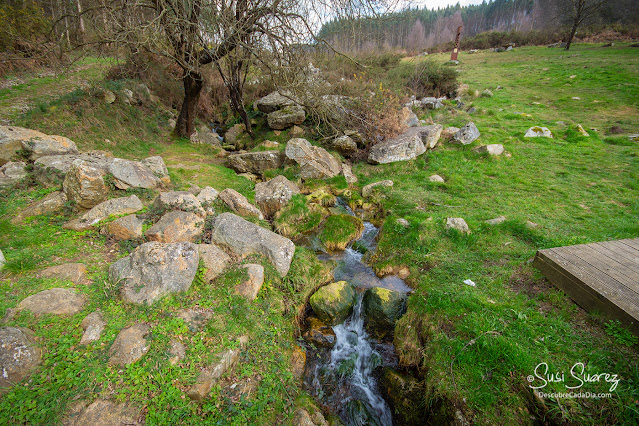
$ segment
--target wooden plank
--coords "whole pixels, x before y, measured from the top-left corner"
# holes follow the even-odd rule
[[[636,261],[629,259],[614,246],[610,244],[595,243],[593,244],[589,244],[588,246],[607,258],[611,259],[621,265],[621,272],[630,277],[637,275],[639,279],[639,256]]]
[[[609,247],[622,257],[636,264],[639,269],[639,250],[636,250],[629,246],[625,244],[618,241],[611,241],[606,243],[606,247]]]
[[[635,238],[636,239],[630,239],[618,240],[621,242],[635,249],[639,250],[639,239]]]
[[[638,297],[637,290],[639,282],[639,274],[629,269],[619,262],[594,249],[591,245],[578,245],[580,246],[565,247],[564,250],[572,253],[603,273],[614,279],[626,287],[631,296]]]

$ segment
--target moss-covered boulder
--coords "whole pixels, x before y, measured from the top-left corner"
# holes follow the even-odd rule
[[[405,312],[406,308],[406,301],[407,297],[405,293],[398,292],[380,287],[373,287],[366,291],[363,298],[363,305],[365,316],[365,322],[366,330],[372,335],[378,338],[382,338],[393,335],[395,323]]]
[[[356,299],[356,295],[352,285],[344,281],[339,281],[320,288],[310,298],[310,305],[315,313],[321,321],[331,326],[339,324],[345,320],[352,312]]]
[[[349,243],[360,238],[364,230],[364,226],[362,220],[356,217],[345,214],[331,216],[326,220],[319,234],[319,238],[326,249],[330,251],[343,250],[347,247]]]
[[[384,398],[391,407],[394,414],[394,423],[404,425],[423,425],[427,417],[426,406],[426,395],[424,383],[408,374],[403,373],[387,367],[383,371],[379,381],[379,388]]]

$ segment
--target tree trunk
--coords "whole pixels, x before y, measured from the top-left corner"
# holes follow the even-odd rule
[[[84,21],[82,13],[82,8],[80,0],[76,0],[76,4],[78,16],[77,41],[78,39],[79,43],[84,41],[85,33],[85,28]]]
[[[565,50],[568,51],[571,45],[573,39],[575,35],[578,25],[577,21],[576,20],[572,27],[568,38],[566,42],[566,45]]]
[[[174,134],[181,137],[189,138],[195,131],[195,119],[197,111],[197,107],[201,91],[204,83],[202,75],[197,72],[193,72],[185,71],[183,76],[184,94],[184,100],[177,121],[176,126],[174,130]]]

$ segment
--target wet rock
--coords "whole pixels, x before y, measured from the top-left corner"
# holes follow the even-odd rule
[[[221,249],[215,245],[211,244],[198,244],[197,247],[200,257],[207,271],[205,274],[205,281],[211,281],[221,273],[231,261],[231,258]]]
[[[304,179],[324,179],[331,178],[338,175],[341,170],[340,164],[335,158],[322,148],[311,145],[307,140],[300,138],[293,138],[286,144],[285,153],[286,157],[296,162],[300,168],[300,177]]]
[[[230,188],[228,188],[219,193],[218,197],[230,208],[236,213],[243,216],[254,217],[261,219],[264,219],[262,212],[256,207],[249,202],[247,198],[238,192]]]
[[[428,417],[424,402],[424,396],[426,392],[424,383],[409,375],[400,372],[390,368],[386,367],[383,371],[379,381],[379,386],[381,394],[390,406],[394,414],[393,420],[398,424],[410,426],[420,426],[424,424],[424,419]]]
[[[416,114],[412,110],[407,107],[405,107],[400,110],[399,116],[400,124],[404,127],[415,127],[419,126],[419,120]]]
[[[331,326],[343,322],[352,312],[356,299],[355,291],[351,285],[344,281],[339,281],[320,288],[310,297],[309,302],[313,310],[320,320]]]
[[[246,264],[241,267],[247,270],[248,279],[236,285],[235,292],[250,301],[255,300],[264,282],[264,270],[263,266],[256,264]]]
[[[373,287],[366,291],[363,298],[363,307],[366,320],[365,324],[367,330],[370,334],[379,338],[383,338],[393,335],[395,323],[405,312],[407,296],[406,293],[402,293],[390,290],[380,287]]]
[[[530,128],[529,128],[523,137],[527,138],[538,137],[542,137],[553,138],[552,132],[547,128],[545,127],[538,126],[534,126]]]
[[[120,293],[123,300],[128,303],[141,304],[150,304],[170,293],[184,292],[190,288],[198,268],[199,258],[197,247],[193,243],[184,242],[164,244],[157,242],[148,242],[136,248],[130,255],[115,262],[109,268],[109,278],[112,284],[116,284],[123,281]]]
[[[54,278],[63,281],[69,280],[75,284],[81,284],[85,282],[87,269],[85,265],[81,263],[68,263],[49,267],[44,269],[38,273],[38,278]]]
[[[423,126],[424,130],[422,134],[422,140],[426,149],[431,149],[435,148],[438,144],[444,128],[442,125],[436,125]]]
[[[465,234],[469,234],[470,232],[469,228],[467,224],[463,218],[447,218],[447,219],[445,227],[446,230],[450,229],[454,229],[460,232]]]
[[[502,144],[491,144],[487,145],[482,145],[476,148],[474,152],[481,153],[486,153],[491,156],[497,156],[501,155],[504,151],[504,148]]]
[[[161,181],[153,172],[150,168],[139,162],[116,158],[109,164],[109,173],[113,174],[115,186],[120,189],[127,189],[131,187],[136,188],[155,189],[161,186]]]
[[[491,225],[497,225],[506,221],[506,217],[504,216],[499,216],[499,217],[491,219],[485,221],[486,224]]]
[[[2,327],[0,330],[0,369],[2,373],[0,376],[0,395],[6,392],[37,368],[41,360],[42,352],[35,342],[34,333],[30,330],[25,328],[9,327]]]
[[[281,151],[260,151],[256,152],[250,152],[246,153],[229,155],[227,158],[227,166],[238,173],[249,173],[260,174],[267,170],[277,169],[283,166],[283,157]]]
[[[66,195],[62,191],[58,191],[49,194],[42,199],[33,203],[18,213],[15,217],[11,219],[11,224],[19,224],[29,217],[52,213],[56,212],[62,209],[67,201]]]
[[[150,347],[148,340],[151,330],[149,325],[141,323],[137,323],[120,331],[109,350],[109,357],[108,364],[111,365],[125,366],[134,363],[143,357],[148,351]]]
[[[138,239],[143,237],[143,227],[144,221],[140,219],[135,215],[127,215],[109,223],[107,228],[109,233],[117,240],[125,240]]]
[[[0,187],[8,186],[17,183],[29,175],[26,170],[26,163],[22,162],[8,162],[0,167]]]
[[[345,415],[347,419],[347,424],[352,425],[375,425],[379,424],[379,423],[367,404],[360,400],[352,400],[348,402],[344,408]]]
[[[104,329],[106,325],[102,315],[99,311],[95,311],[85,317],[82,322],[81,327],[85,330],[80,342],[80,345],[86,345],[92,342],[99,340]]]
[[[105,172],[91,165],[85,160],[78,159],[73,161],[65,177],[63,184],[63,190],[68,200],[76,203],[79,208],[84,209],[89,209],[106,200],[108,195],[108,191],[103,178]]]
[[[178,210],[170,212],[161,217],[159,221],[147,230],[145,234],[150,241],[155,241],[163,243],[192,242],[204,232],[204,222],[201,217],[191,213]]]
[[[333,140],[330,144],[330,148],[336,151],[345,156],[349,156],[357,152],[358,148],[357,144],[350,136],[343,135]]]
[[[266,182],[255,184],[255,200],[260,209],[267,217],[271,217],[285,206],[295,194],[299,194],[299,189],[296,184],[289,181],[286,177],[280,175]]]
[[[466,145],[470,144],[476,140],[481,136],[479,131],[473,122],[469,122],[453,135],[451,142],[455,144]]]
[[[354,184],[358,182],[358,180],[356,176],[353,172],[351,166],[348,164],[344,163],[341,165],[342,169],[342,174],[345,178],[347,183],[350,185]]]
[[[284,276],[288,273],[295,250],[295,246],[292,241],[273,232],[245,220],[238,216],[231,213],[223,213],[215,218],[211,238],[212,242],[227,248],[238,256],[243,257],[252,254],[260,254],[266,256],[275,267],[279,274]]]
[[[35,315],[47,314],[62,315],[74,315],[82,310],[87,300],[85,296],[72,289],[58,288],[54,288],[39,292],[24,299],[18,306],[18,310],[27,310],[31,312]]]
[[[190,399],[197,401],[202,401],[207,398],[212,388],[223,375],[234,368],[238,362],[241,351],[248,341],[248,337],[242,336],[239,340],[240,344],[239,348],[227,350],[218,355],[219,361],[209,367],[205,370],[201,372],[192,388],[187,392]]]
[[[370,164],[383,164],[414,159],[425,152],[426,148],[423,142],[428,139],[428,136],[431,131],[430,126],[423,126],[421,127],[414,127],[409,129],[404,133],[393,139],[378,143],[372,147],[369,153],[368,160]]]
[[[430,182],[445,183],[445,182],[444,178],[439,175],[435,174],[430,176],[429,179]]]
[[[128,197],[115,198],[104,201],[93,207],[79,218],[68,222],[63,225],[63,229],[69,229],[79,231],[89,229],[95,224],[112,216],[134,213],[140,210],[144,207],[139,198],[135,194]]]
[[[169,344],[169,362],[172,366],[178,363],[178,362],[186,357],[186,349],[185,345],[175,338],[172,338]]]
[[[192,213],[202,218],[206,218],[206,213],[200,202],[192,193],[185,191],[172,191],[170,192],[163,192],[158,195],[153,204],[153,209],[157,211],[175,210],[179,210]]]
[[[268,114],[267,119],[268,126],[272,129],[279,130],[283,130],[295,125],[302,124],[306,118],[305,110],[301,106],[293,105],[291,106],[287,106],[280,110],[278,110]]]
[[[289,106],[295,105],[296,103],[291,93],[285,92],[280,93],[276,91],[256,101],[254,105],[256,107],[262,112],[268,114],[283,108]]]
[[[302,336],[306,342],[317,347],[332,348],[336,342],[336,335],[333,329],[318,319],[310,316],[307,320],[308,326],[307,330]]]
[[[142,160],[141,164],[147,167],[165,184],[170,184],[170,178],[167,166],[166,166],[162,157],[160,156],[153,156]]]
[[[135,426],[145,424],[144,416],[141,410],[124,403],[117,404],[111,401],[101,399],[97,399],[96,401],[84,408],[67,416],[62,426]]]
[[[362,188],[362,196],[366,198],[370,196],[373,192],[374,188],[379,186],[388,187],[392,187],[395,183],[391,180],[382,180],[384,181],[375,182],[367,185]]]

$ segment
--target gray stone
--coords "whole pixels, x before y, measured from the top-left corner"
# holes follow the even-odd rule
[[[109,356],[108,365],[125,366],[134,363],[143,357],[148,351],[150,347],[148,340],[151,330],[149,325],[141,323],[137,323],[120,331],[109,350]]]
[[[286,157],[296,162],[300,167],[300,177],[304,179],[324,179],[331,178],[338,175],[341,170],[340,164],[335,158],[322,148],[311,145],[307,140],[300,138],[294,138],[289,140],[286,146],[285,153]]]
[[[399,218],[396,220],[396,224],[406,228],[410,227],[410,223],[408,220],[401,218]]]
[[[506,219],[506,217],[504,216],[501,216],[491,219],[485,221],[486,224],[491,225],[497,225],[504,222]]]
[[[86,278],[87,266],[81,263],[67,263],[65,264],[57,265],[46,268],[42,270],[37,274],[38,278],[54,278],[63,281],[69,280],[75,284],[82,284],[86,282]]]
[[[350,136],[343,135],[333,140],[330,144],[330,148],[335,150],[341,154],[348,156],[353,154],[357,152],[358,148],[357,144]]]
[[[395,138],[375,144],[369,153],[368,161],[373,164],[383,164],[401,161],[405,161],[413,159],[422,154],[426,151],[424,143],[431,131],[430,126],[424,126],[420,127],[413,127]]]
[[[264,269],[262,265],[256,264],[248,264],[240,266],[247,270],[248,279],[236,285],[235,292],[250,301],[255,300],[264,282]]]
[[[227,157],[227,166],[238,173],[251,173],[260,174],[267,170],[277,169],[281,167],[283,163],[283,154],[279,151],[259,151],[240,154],[234,154]]]
[[[8,162],[0,167],[0,187],[7,186],[11,185],[20,181],[25,178],[28,174],[26,168],[27,164],[23,162]]]
[[[538,137],[542,137],[553,138],[552,132],[547,128],[545,127],[538,126],[534,126],[530,128],[529,128],[523,137],[527,138]]]
[[[279,130],[283,130],[295,125],[302,124],[306,118],[306,114],[304,109],[300,106],[294,105],[292,106],[287,106],[280,110],[269,113],[267,117],[267,123],[271,129]]]
[[[372,183],[367,185],[362,188],[362,196],[366,198],[367,197],[369,197],[372,193],[374,188],[380,186],[387,187],[391,187],[395,184],[392,180],[382,180],[384,181],[380,181]]]
[[[127,215],[109,223],[107,228],[109,233],[117,240],[123,240],[138,239],[143,237],[143,227],[144,221],[140,219],[135,215]]]
[[[173,365],[177,364],[180,360],[186,358],[186,349],[185,345],[175,338],[172,338],[169,344],[169,364]]]
[[[69,229],[79,231],[89,229],[95,224],[112,216],[135,213],[144,207],[139,198],[135,194],[128,197],[115,198],[104,201],[97,205],[77,219],[70,221],[63,225],[63,229]]]
[[[357,177],[353,172],[351,167],[349,164],[343,163],[341,166],[342,170],[342,174],[345,178],[346,182],[350,185],[354,184],[358,182],[358,178]]]
[[[216,132],[212,132],[209,128],[203,127],[190,136],[190,142],[197,144],[202,144],[216,146],[221,146],[221,138]]]
[[[422,140],[426,149],[431,149],[435,148],[438,144],[443,130],[443,125],[430,125],[423,127],[424,131],[422,134]]]
[[[206,218],[206,212],[196,197],[192,193],[185,191],[172,191],[170,192],[163,192],[158,195],[153,204],[153,209],[157,211],[175,210],[179,210],[192,213],[202,218]]]
[[[211,281],[224,271],[227,265],[231,262],[231,258],[220,248],[213,244],[198,244],[197,247],[200,259],[202,260],[204,266],[207,270],[205,274],[205,279],[207,282]]]
[[[467,145],[473,142],[481,136],[479,131],[473,122],[469,122],[464,126],[456,133],[452,136],[451,142],[455,144]]]
[[[190,332],[195,333],[202,330],[206,325],[209,319],[213,316],[213,311],[205,309],[196,307],[183,310],[178,313],[178,317],[184,321],[188,328]]]
[[[365,323],[366,329],[370,334],[379,338],[385,338],[386,336],[393,335],[396,321],[405,313],[407,296],[406,294],[380,287],[368,288],[363,297],[362,304],[366,320]]]
[[[445,183],[445,182],[444,178],[439,175],[435,174],[430,176],[429,179],[430,182]]]
[[[103,98],[104,102],[108,104],[112,104],[116,101],[116,97],[115,93],[109,90],[105,90],[103,93]]]
[[[127,189],[131,187],[136,188],[155,189],[161,186],[161,181],[153,172],[150,168],[139,162],[117,158],[111,162],[108,169],[114,178],[116,187],[120,189]]]
[[[23,151],[27,153],[28,158],[32,161],[44,156],[53,155],[76,154],[78,150],[74,142],[67,138],[62,136],[51,135],[47,135],[40,132],[28,129],[24,129],[13,127],[0,126],[0,138],[7,137],[7,139],[15,138],[19,139]]]
[[[193,242],[204,230],[204,222],[202,218],[190,212],[178,211],[171,211],[160,218],[160,220],[146,231],[145,235],[149,240],[164,243]]]
[[[18,310],[27,310],[31,312],[35,315],[45,314],[64,315],[73,315],[81,311],[86,301],[86,297],[72,289],[60,288],[54,288],[39,292],[24,299],[18,306]]]
[[[470,232],[469,228],[467,224],[463,218],[447,218],[445,229],[454,229],[460,232],[465,234],[469,234]]]
[[[288,92],[284,92],[281,94],[276,91],[258,100],[253,104],[262,112],[268,114],[276,111],[288,106],[297,105],[292,95]]]
[[[443,105],[440,99],[433,97],[426,97],[421,99],[421,103],[425,108],[430,109],[434,109],[432,110],[443,108]]]
[[[345,281],[339,281],[319,288],[310,298],[309,302],[313,310],[320,320],[328,325],[333,326],[341,323],[352,313],[353,307],[356,301],[356,294],[353,286]]]
[[[407,107],[405,107],[400,110],[400,124],[404,127],[415,127],[419,126],[419,120],[416,114],[412,110]]]
[[[286,177],[280,175],[266,182],[255,184],[255,201],[261,210],[267,217],[271,217],[285,206],[295,194],[299,194],[299,189],[295,183],[289,181]]]
[[[55,212],[63,208],[68,199],[62,191],[57,191],[49,194],[42,199],[33,203],[18,213],[15,217],[11,219],[11,223],[16,224],[22,223],[26,218]]]
[[[73,162],[78,159],[82,159],[89,165],[101,171],[102,175],[107,174],[109,165],[113,160],[113,158],[98,154],[83,153],[85,154],[54,155],[42,157],[36,160],[33,164],[33,174],[36,180],[46,186],[58,186],[64,179]]]
[[[227,145],[235,146],[237,142],[241,135],[245,134],[245,128],[243,124],[236,124],[225,132],[224,137],[224,143]]]
[[[117,404],[111,401],[98,399],[91,404],[85,407],[80,406],[78,412],[73,412],[62,422],[63,426],[139,426],[145,424],[144,416],[142,410],[131,406],[125,403]]]
[[[137,304],[151,304],[168,294],[187,291],[190,287],[197,272],[199,257],[196,245],[186,242],[164,244],[157,242],[148,242],[136,248],[130,255],[115,262],[109,268],[109,280],[114,284],[123,283],[120,293],[125,302]]]
[[[504,151],[504,148],[502,144],[491,144],[487,145],[481,145],[474,150],[478,153],[486,153],[492,156],[497,156],[501,155]]]
[[[42,352],[36,343],[33,331],[25,328],[7,327],[2,327],[0,330],[0,369],[2,373],[0,376],[0,395],[6,392],[12,387],[36,369],[42,358]]]
[[[215,210],[213,206],[213,202],[218,198],[219,193],[213,187],[207,186],[199,192],[196,198],[203,208],[207,215],[215,215]]]
[[[142,164],[150,169],[163,183],[168,184],[170,183],[170,179],[168,169],[164,162],[163,158],[160,156],[153,156],[142,160],[141,163]]]
[[[95,311],[86,316],[81,323],[81,327],[83,328],[84,332],[79,345],[86,345],[92,342],[99,340],[104,329],[106,325],[102,315],[99,311]]]
[[[279,274],[284,276],[288,273],[295,250],[295,246],[292,241],[273,232],[245,220],[231,213],[222,213],[215,219],[211,238],[213,242],[227,248],[238,256],[243,257],[252,254],[260,254],[266,256],[275,267]]]
[[[219,193],[218,197],[230,208],[236,213],[243,216],[254,217],[261,219],[264,219],[262,212],[256,207],[249,202],[247,198],[238,192],[230,188],[227,188]]]
[[[443,130],[441,134],[441,138],[445,140],[449,140],[461,129],[454,127],[448,127]]]
[[[63,184],[63,190],[68,200],[76,203],[79,208],[85,209],[89,209],[106,200],[108,193],[107,188],[103,179],[104,171],[92,166],[86,161],[82,159],[78,159],[73,161],[65,177]]]

